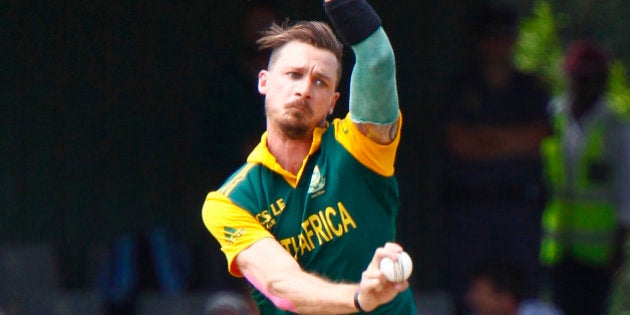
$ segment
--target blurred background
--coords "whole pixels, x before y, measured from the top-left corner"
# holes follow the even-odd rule
[[[250,15],[251,1],[28,1],[8,1],[0,2],[0,77],[3,83],[0,92],[0,248],[18,253],[3,258],[27,257],[29,263],[45,261],[53,273],[49,286],[63,292],[94,292],[115,295],[114,275],[118,270],[113,254],[135,239],[147,257],[154,233],[173,244],[164,251],[171,255],[181,249],[181,282],[170,287],[173,291],[206,292],[227,289],[241,291],[241,281],[228,277],[223,255],[201,221],[200,210],[207,193],[215,188],[242,163],[264,129],[262,98],[256,94],[256,72],[265,56],[252,49],[252,31],[272,18],[276,20],[324,19],[321,0],[276,1],[273,13],[262,10]],[[401,196],[399,220],[399,241],[414,257],[413,287],[419,292],[446,292],[443,217],[439,196],[440,164],[437,114],[445,86],[451,76],[470,61],[475,45],[469,31],[479,0],[405,1],[372,0],[395,49],[398,67],[398,89],[405,122],[397,164]],[[520,31],[544,34],[553,39],[543,44],[537,39],[522,40],[517,49],[517,66],[541,76],[553,94],[552,77],[524,59],[547,60],[550,49],[562,52],[573,39],[586,38],[598,41],[619,65],[630,63],[630,41],[626,40],[630,23],[630,2],[611,0],[539,1],[509,0],[520,20],[534,21]],[[335,114],[342,117],[347,109],[347,78],[353,61],[350,49],[344,56],[346,77],[340,88],[343,96]],[[46,282],[43,268],[35,267],[15,281]],[[146,290],[169,292],[155,279],[142,282]],[[4,293],[16,290],[8,278],[0,278]],[[138,279],[147,277],[150,262],[140,267]],[[546,6],[551,11],[547,17],[535,9]],[[29,247],[39,254],[19,252]]]

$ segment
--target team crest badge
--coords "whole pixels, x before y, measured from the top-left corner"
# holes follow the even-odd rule
[[[316,165],[313,171],[311,178],[308,193],[312,194],[319,193],[316,195],[320,195],[322,193],[326,183],[326,179],[325,178],[321,176],[321,173],[318,166]]]

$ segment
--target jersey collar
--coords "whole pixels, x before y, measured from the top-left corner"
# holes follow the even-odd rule
[[[295,188],[301,177],[308,159],[320,148],[322,136],[328,127],[327,123],[325,127],[316,127],[314,130],[312,143],[307,156],[302,162],[302,164],[297,174],[295,175],[285,170],[277,161],[270,151],[267,145],[267,132],[264,132],[259,143],[249,155],[247,159],[247,163],[259,163],[276,173],[282,176],[291,186]]]

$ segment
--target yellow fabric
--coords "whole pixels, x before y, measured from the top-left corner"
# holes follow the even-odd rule
[[[259,240],[265,238],[273,238],[274,236],[268,231],[248,212],[242,209],[234,204],[222,194],[218,192],[211,192],[208,195],[202,209],[202,218],[206,227],[218,241],[226,257],[229,272],[234,276],[239,277],[243,276],[235,263],[235,259],[238,254]]]
[[[552,198],[543,213],[543,234],[540,252],[540,260],[543,265],[552,266],[559,262],[563,257],[565,253],[565,245],[562,239],[567,236],[563,235],[559,233],[566,233],[566,222],[561,221],[565,217],[561,215],[563,205],[558,198]]]
[[[398,124],[398,128],[395,139],[392,143],[385,145],[379,144],[371,140],[360,132],[355,124],[351,120],[349,113],[343,120],[336,119],[332,122],[335,124],[335,137],[350,154],[367,167],[378,174],[384,176],[392,176],[394,173],[394,165],[396,154],[396,150],[400,141],[400,136],[402,124],[402,115],[399,113]]]
[[[269,150],[267,144],[267,131],[262,135],[260,143],[256,147],[250,154],[247,159],[247,162],[252,163],[259,163],[279,174],[286,180],[288,184],[295,188],[302,174],[308,158],[318,150],[321,145],[321,141],[322,135],[327,128],[327,127],[316,127],[313,133],[313,140],[308,154],[302,162],[302,164],[297,174],[295,175],[285,170],[276,160]]]

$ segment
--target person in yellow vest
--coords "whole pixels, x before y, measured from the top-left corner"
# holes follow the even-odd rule
[[[630,129],[626,118],[612,111],[605,100],[609,69],[606,53],[591,43],[580,41],[572,44],[565,56],[564,69],[568,82],[567,93],[552,102],[551,109],[555,118],[555,132],[553,136],[544,140],[541,146],[547,180],[550,186],[551,195],[543,215],[543,238],[541,246],[541,259],[543,264],[549,267],[553,302],[560,307],[565,314],[603,314],[613,272],[619,266],[622,238],[630,218]]]

